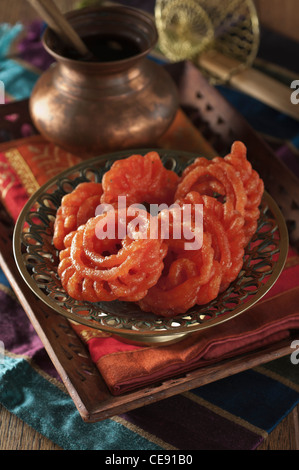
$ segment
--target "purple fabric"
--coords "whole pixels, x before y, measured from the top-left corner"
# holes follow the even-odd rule
[[[40,21],[37,20],[28,26],[25,38],[19,42],[18,47],[19,57],[26,62],[42,71],[47,70],[49,66],[53,63],[53,59],[44,48],[41,41],[42,34],[44,30],[44,24]]]
[[[46,352],[42,343],[25,313],[18,301],[0,289],[0,303],[1,307],[0,324],[0,337],[4,344],[6,350],[14,354],[27,356],[33,360],[36,365],[51,376],[61,380],[54,366]]]

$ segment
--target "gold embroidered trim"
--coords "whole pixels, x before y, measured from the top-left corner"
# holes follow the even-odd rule
[[[13,186],[15,182],[15,177],[12,173],[8,163],[0,161],[0,190],[2,198],[5,199],[9,191]]]
[[[40,187],[33,174],[30,168],[24,160],[20,153],[17,149],[13,149],[6,152],[5,151],[5,155],[13,169],[14,169],[21,181],[28,195],[30,196],[36,192]]]

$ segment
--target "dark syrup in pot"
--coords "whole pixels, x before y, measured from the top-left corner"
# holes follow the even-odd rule
[[[134,56],[142,52],[141,48],[139,46],[134,40],[124,36],[113,34],[98,34],[82,37],[82,38],[88,49],[99,62],[109,62],[123,60]],[[68,51],[68,56],[71,58],[78,59],[77,55],[72,51]]]

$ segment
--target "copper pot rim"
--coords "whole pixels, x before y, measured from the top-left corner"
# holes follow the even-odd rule
[[[123,16],[126,15],[132,19],[136,20],[140,20],[151,29],[151,34],[148,45],[139,53],[125,59],[114,61],[104,62],[94,62],[71,58],[57,52],[48,44],[49,38],[54,33],[48,26],[45,30],[42,37],[42,43],[46,51],[58,62],[62,62],[67,65],[73,66],[77,65],[91,70],[100,68],[104,70],[127,68],[134,65],[137,62],[146,57],[156,44],[158,41],[158,33],[153,19],[147,12],[133,7],[118,5],[108,5],[110,6],[88,7],[66,13],[65,16],[71,23],[76,19],[90,16],[94,14],[103,15],[108,13],[113,14],[115,13]]]

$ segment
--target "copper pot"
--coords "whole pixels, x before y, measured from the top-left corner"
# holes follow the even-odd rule
[[[110,61],[97,60],[87,62],[77,58],[70,51],[65,49],[54,32],[47,28],[43,38],[44,47],[57,60],[39,79],[30,97],[30,110],[33,121],[38,131],[49,140],[73,153],[83,156],[92,156],[103,152],[126,148],[152,146],[170,125],[175,115],[178,104],[177,89],[167,72],[159,65],[146,57],[157,41],[157,34],[154,22],[149,15],[137,9],[120,6],[111,6],[98,8],[88,8],[65,15],[81,37],[87,40],[100,34],[104,37],[116,37],[125,42],[129,42],[137,51],[128,57]]]

